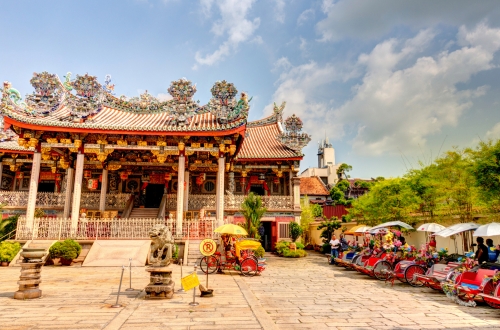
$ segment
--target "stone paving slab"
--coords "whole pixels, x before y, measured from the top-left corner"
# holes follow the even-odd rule
[[[142,291],[149,279],[144,267],[134,267],[132,275],[135,291],[125,292],[119,301],[124,307],[115,309],[110,307],[116,300],[121,267],[74,267],[52,266],[44,267],[42,271],[42,299],[19,301],[11,298],[17,289],[17,281],[20,273],[19,268],[0,267],[0,329],[20,330],[53,329],[212,329],[393,329],[500,329],[500,311],[483,305],[473,308],[460,306],[450,301],[441,293],[425,288],[415,288],[397,282],[392,286],[357,273],[328,265],[323,255],[313,253],[306,258],[296,259],[286,259],[269,256],[267,269],[262,275],[250,278],[241,276],[236,272],[222,275],[209,275],[209,287],[215,289],[215,298],[196,298],[200,305],[195,307],[187,305],[192,299],[192,292],[177,294],[170,300],[146,300]],[[176,289],[180,289],[180,266],[172,266]],[[128,270],[124,277],[123,289],[128,288]],[[184,267],[185,276],[193,267]],[[200,273],[201,282],[205,285],[205,277]]]

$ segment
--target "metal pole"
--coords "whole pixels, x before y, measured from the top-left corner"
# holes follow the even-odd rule
[[[182,267],[183,263],[183,259],[181,258],[182,259],[178,259],[180,260],[181,270],[181,280],[183,277],[183,269]],[[179,290],[176,291],[179,293],[185,293],[184,289],[182,288],[182,284]]]
[[[129,258],[129,288],[128,288],[124,291],[134,291],[134,290],[131,285],[132,279],[131,266],[132,258]]]
[[[196,287],[194,287],[193,290],[193,301],[190,303],[188,304],[191,306],[197,306],[200,304],[195,301],[196,289]],[[194,268],[194,272],[195,274],[197,270],[197,266],[195,264]]]
[[[121,275],[120,282],[118,290],[116,302],[115,304],[110,307],[112,308],[120,308],[123,306],[119,304],[118,304],[121,288],[125,266],[122,266],[122,271]]]

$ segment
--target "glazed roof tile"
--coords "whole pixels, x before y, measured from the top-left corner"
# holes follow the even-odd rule
[[[239,127],[245,124],[247,120],[241,119],[234,122],[226,124],[220,124],[212,113],[197,114],[192,117],[190,123],[184,127],[180,127],[172,125],[172,118],[167,112],[147,113],[133,113],[105,106],[102,110],[91,119],[81,123],[76,123],[69,120],[64,120],[70,115],[67,107],[62,107],[52,112],[48,115],[44,117],[33,117],[19,111],[11,110],[6,113],[7,117],[28,124],[44,126],[109,130],[120,130],[144,132],[145,131],[168,132],[211,131],[223,131]]]
[[[300,180],[300,194],[302,195],[315,196],[328,196],[329,192],[319,177],[313,176],[315,177],[301,177]]]
[[[255,122],[248,123],[246,130],[246,135],[241,148],[236,158],[237,160],[262,159],[276,159],[299,158],[303,157],[281,143],[277,138],[282,132],[277,121],[269,121],[259,120],[257,125]]]

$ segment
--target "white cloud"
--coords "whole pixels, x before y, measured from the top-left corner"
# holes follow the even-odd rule
[[[199,52],[196,53],[195,57],[196,63],[192,69],[197,69],[199,65],[211,65],[222,60],[235,51],[240,43],[250,40],[254,33],[260,25],[260,18],[256,18],[249,20],[247,16],[255,0],[220,0],[215,3],[220,12],[221,18],[215,21],[212,26],[211,32],[218,36],[222,36],[227,35],[227,40],[222,43],[217,50],[210,54],[203,55]],[[209,0],[202,0],[203,11],[209,13],[214,2]]]
[[[274,0],[275,4],[275,11],[274,15],[276,19],[279,23],[284,23],[285,19],[285,11],[284,13],[285,5],[285,0]]]
[[[173,98],[170,94],[164,93],[158,93],[156,97],[159,101],[163,102],[173,99]]]
[[[488,90],[487,86],[459,90],[456,85],[463,82],[468,82],[472,76],[482,71],[494,68],[493,63],[494,53],[500,49],[500,29],[489,28],[485,24],[481,24],[471,29],[464,27],[460,28],[457,38],[462,47],[453,51],[442,49],[429,56],[422,56],[421,52],[430,44],[437,43],[433,30],[424,30],[409,40],[388,39],[375,46],[370,53],[359,55],[354,71],[362,75],[360,82],[352,88],[352,97],[335,107],[331,94],[332,83],[350,76],[352,72],[344,72],[345,64],[330,64],[322,65],[312,62],[293,67],[286,58],[281,58],[275,66],[285,70],[279,78],[273,100],[277,102],[287,101],[287,114],[295,113],[303,119],[305,131],[313,135],[313,140],[320,139],[325,131],[331,138],[350,137],[353,150],[357,153],[368,155],[385,155],[393,153],[398,154],[399,150],[407,152],[418,152],[419,148],[425,146],[428,137],[439,132],[446,126],[456,126],[464,112],[473,106],[474,99],[483,96]],[[271,112],[271,104],[266,107],[267,114]],[[495,134],[500,128],[495,128],[491,134]]]
[[[286,70],[290,69],[292,66],[287,57],[281,57],[281,58],[277,60],[274,64],[273,72],[277,71],[281,69]]]
[[[500,139],[500,123],[498,123],[494,125],[492,129],[487,131],[485,135],[486,139],[488,139],[495,140]]]
[[[497,0],[470,1],[466,0],[454,0],[452,4],[445,1],[411,1],[389,0],[368,1],[360,0],[342,0],[335,2],[328,0],[324,0],[322,9],[328,16],[317,24],[317,29],[323,40],[335,41],[349,37],[365,39],[374,38],[383,36],[399,25],[407,26],[417,29],[434,26],[439,24],[458,26],[464,25],[470,28],[486,18],[492,24],[497,24],[500,20],[500,7]]]
[[[307,9],[300,14],[297,20],[297,25],[302,25],[309,20],[313,19],[315,15],[315,11],[312,9]]]

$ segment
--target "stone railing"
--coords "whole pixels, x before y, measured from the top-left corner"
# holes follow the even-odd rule
[[[129,218],[125,219],[121,218],[107,219],[79,219],[77,225],[73,229],[71,219],[61,218],[35,218],[32,226],[27,227],[25,217],[20,217],[17,224],[16,237],[17,240],[28,240],[32,239],[45,240],[61,240],[69,238],[81,240],[98,240],[121,239],[149,239],[149,232],[151,228],[158,224],[163,224],[167,226],[175,237],[179,239],[195,239],[210,238],[214,237],[215,219],[193,220],[183,220],[182,230],[178,232],[175,221],[157,219],[155,218]]]
[[[188,196],[188,209],[191,211],[203,209],[216,209],[216,195],[211,195],[193,194]],[[289,210],[293,209],[293,203],[292,196],[261,196],[263,202],[263,206],[270,210]],[[229,210],[240,209],[243,202],[247,195],[224,195],[224,201],[225,209]],[[177,195],[173,194],[169,194],[165,203],[168,210],[175,210],[177,207]]]
[[[0,204],[10,207],[26,208],[28,201],[28,191],[15,192],[7,191],[0,191]],[[52,208],[64,208],[65,194],[61,193],[39,192],[41,193],[37,193],[36,207]],[[115,209],[122,210],[125,206],[131,194],[106,194],[106,209]],[[95,209],[99,209],[100,193],[82,193],[81,202],[81,208]]]

